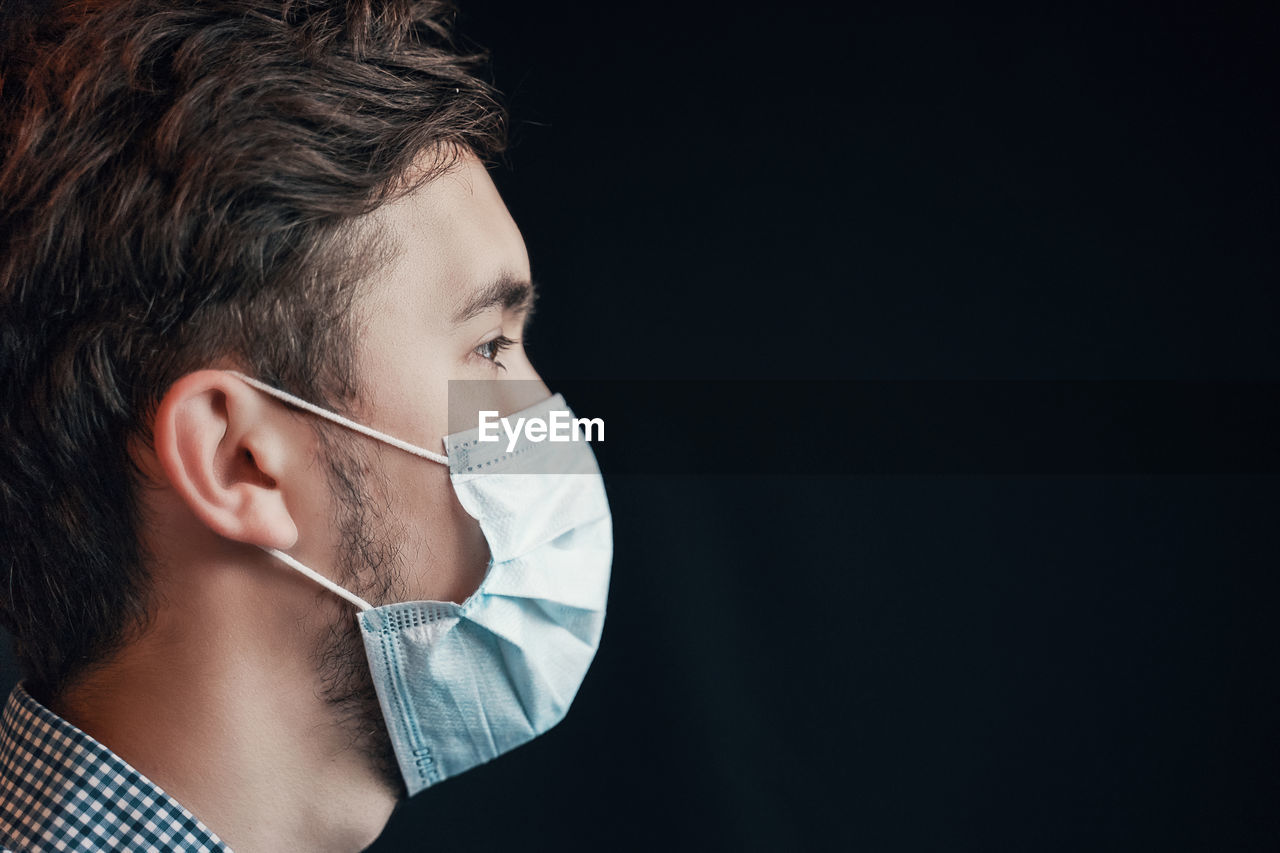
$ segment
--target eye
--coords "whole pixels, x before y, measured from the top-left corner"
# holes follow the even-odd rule
[[[498,368],[505,370],[505,366],[497,359],[502,352],[517,342],[504,335],[500,335],[477,346],[473,351],[477,355],[483,359],[492,363]]]

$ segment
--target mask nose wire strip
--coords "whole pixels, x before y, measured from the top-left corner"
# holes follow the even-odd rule
[[[286,553],[273,548],[262,548],[268,553],[277,558],[292,568],[354,605],[362,611],[370,610],[374,608],[370,603],[359,597],[307,567]]]
[[[449,465],[448,457],[419,447],[319,407],[291,394],[236,371],[226,371],[253,387],[267,394],[315,415],[417,456],[445,465]]]

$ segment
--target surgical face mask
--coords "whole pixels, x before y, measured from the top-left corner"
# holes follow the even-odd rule
[[[244,382],[289,404],[433,462],[449,466],[451,483],[463,508],[479,522],[492,554],[484,580],[465,602],[413,601],[375,607],[277,549],[266,551],[354,605],[375,688],[409,796],[492,759],[547,731],[564,717],[594,657],[602,631],[612,558],[612,520],[599,470],[588,442],[534,442],[525,437],[509,450],[507,441],[480,442],[478,428],[444,438],[447,456],[417,447],[330,412],[238,372]],[[556,395],[511,417],[547,418],[550,411],[568,411],[561,396]]]

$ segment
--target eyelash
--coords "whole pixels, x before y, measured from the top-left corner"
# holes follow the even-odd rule
[[[477,346],[473,352],[486,361],[491,363],[500,369],[505,370],[506,366],[496,359],[506,349],[514,345],[517,341],[501,335]],[[486,355],[485,350],[490,350],[490,354]]]

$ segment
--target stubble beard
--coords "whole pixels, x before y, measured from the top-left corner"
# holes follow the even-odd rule
[[[328,458],[328,477],[335,504],[335,527],[341,539],[335,562],[338,583],[375,606],[404,600],[405,589],[402,559],[405,532],[393,519],[385,482],[377,479],[355,439],[325,431],[320,440]],[[322,688],[320,694],[335,716],[336,723],[350,738],[349,747],[363,755],[382,784],[400,801],[408,796],[370,672],[361,631],[350,607],[344,605],[321,639],[317,655]]]

